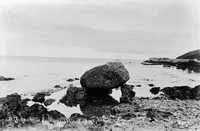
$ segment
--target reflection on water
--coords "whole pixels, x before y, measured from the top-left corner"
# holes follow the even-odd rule
[[[110,115],[112,112],[111,108],[115,106],[120,103],[119,102],[109,95],[105,95],[101,96],[91,96],[87,97],[87,98],[84,105],[80,105],[80,108],[83,114],[89,116],[97,116]]]
[[[119,104],[119,98],[121,95],[121,90],[119,90],[113,89],[113,93],[111,95],[97,96],[90,96],[85,99],[85,101],[80,102],[82,103],[76,104],[79,102],[74,102],[73,106],[71,107],[59,102],[59,100],[66,94],[66,90],[68,89],[63,89],[65,90],[62,90],[52,94],[51,96],[47,96],[46,99],[52,98],[57,100],[51,105],[47,107],[50,110],[57,110],[62,113],[67,117],[69,118],[73,113],[77,113],[86,115],[91,116],[91,115],[100,116],[105,115],[111,113],[110,109],[114,106],[118,104]],[[35,102],[28,103],[30,103],[29,106],[33,104]]]

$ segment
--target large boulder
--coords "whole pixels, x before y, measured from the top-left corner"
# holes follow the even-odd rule
[[[108,62],[107,64],[101,65],[93,68],[85,72],[82,76],[80,80],[81,85],[86,88],[86,91],[93,90],[94,92],[98,92],[101,90],[106,90],[109,92],[111,89],[119,87],[128,81],[130,77],[129,74],[129,73],[125,67],[121,62]]]

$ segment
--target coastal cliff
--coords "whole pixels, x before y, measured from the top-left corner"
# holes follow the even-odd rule
[[[177,57],[176,59],[195,59],[200,60],[200,49],[198,50],[191,51],[182,55]]]

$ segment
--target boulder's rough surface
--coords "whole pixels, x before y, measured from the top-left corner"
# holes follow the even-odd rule
[[[45,98],[43,98],[47,95],[44,93],[40,92],[38,93],[33,97],[32,101],[37,102],[43,103],[45,100]]]
[[[63,103],[68,106],[73,107],[71,106],[76,106],[77,104],[81,104],[83,101],[84,103],[84,101],[86,97],[86,93],[84,88],[78,87],[70,86],[67,91],[65,96],[64,96],[59,100],[62,104]]]
[[[101,65],[93,68],[85,72],[82,76],[80,80],[81,85],[87,89],[85,90],[96,89],[109,90],[115,88],[116,88],[122,85],[128,81],[130,77],[129,74],[129,73],[125,67],[121,62],[108,62],[107,64]]]
[[[131,103],[132,99],[135,95],[136,94],[133,90],[133,87],[135,86],[124,84],[125,85],[121,86],[121,90],[122,96],[120,98],[120,103]]]

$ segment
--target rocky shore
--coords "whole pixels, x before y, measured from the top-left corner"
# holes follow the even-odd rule
[[[146,130],[150,131],[171,130],[169,131],[196,130],[200,130],[200,85],[193,87],[184,86],[164,87],[156,87],[152,84],[148,85],[152,87],[149,91],[156,96],[148,98],[139,97],[135,97],[136,92],[134,90],[134,86],[126,83],[130,79],[129,72],[121,62],[109,62],[105,64],[97,66],[85,72],[80,78],[81,87],[72,86],[72,84],[67,87],[63,87],[56,85],[53,90],[43,91],[33,94],[31,99],[25,98],[24,99],[18,94],[12,94],[0,99],[0,124],[1,130],[53,130],[57,131],[61,130],[65,131],[66,130],[86,130],[125,131],[130,131],[134,130],[139,131]],[[67,89],[65,96],[60,96],[59,103],[70,107],[79,106],[82,114],[76,113],[71,114],[71,116],[67,118],[64,114],[56,110],[49,110],[48,107],[57,100],[46,97],[58,91],[64,91],[62,90]],[[121,95],[119,102],[108,94],[111,94],[113,89],[120,89]],[[71,82],[75,80],[79,80],[79,78],[75,79],[69,79],[66,81]],[[31,101],[32,105],[27,104]]]
[[[34,130],[64,130],[62,131],[69,130],[89,130],[103,130],[108,131],[112,130],[123,131],[132,131],[130,130],[142,131],[140,130],[147,131],[145,130],[154,131],[166,130],[175,131],[189,131],[187,130],[198,131],[200,128],[200,104],[199,100],[178,100],[180,99],[172,100],[163,97],[147,98],[139,98],[135,97],[131,103],[119,103],[111,108],[107,108],[107,110],[111,111],[111,114],[106,114],[105,105],[99,105],[99,109],[104,109],[104,112],[99,116],[95,113],[99,112],[97,106],[89,106],[90,104],[87,105],[87,110],[90,115],[87,115],[87,113],[81,114],[73,114],[68,119],[56,111],[46,111],[45,107],[35,104],[32,106],[26,108],[28,109],[23,112],[30,111],[27,113],[32,115],[27,118],[10,117],[14,119],[4,119],[1,114],[1,130],[11,130],[15,129]],[[40,118],[39,116],[45,116],[45,115],[49,117]],[[15,110],[19,113],[21,111]],[[103,102],[107,101],[106,98]]]

